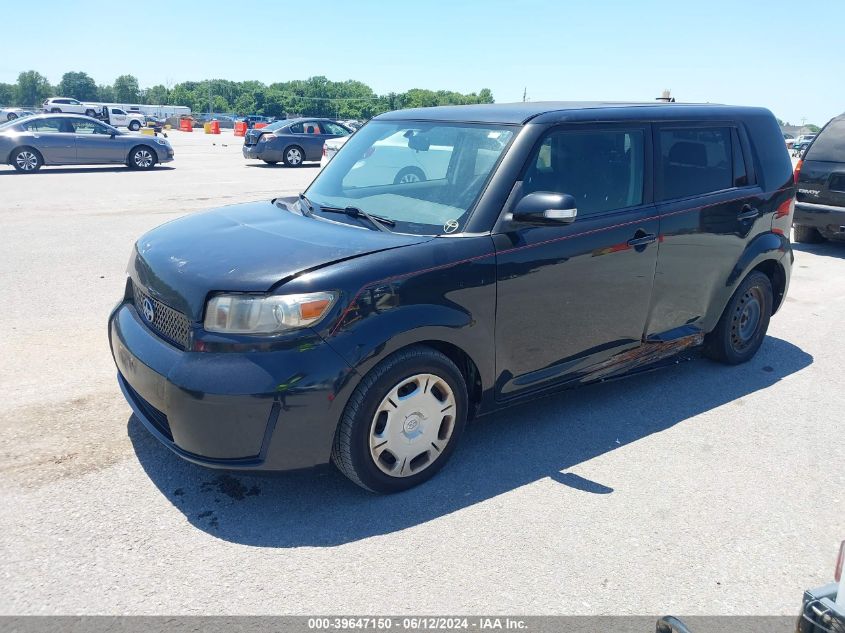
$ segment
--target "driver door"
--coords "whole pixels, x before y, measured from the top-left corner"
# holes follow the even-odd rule
[[[515,200],[534,191],[573,195],[578,216],[557,224],[533,224],[502,220],[502,231],[493,236],[497,255],[498,294],[496,320],[497,400],[502,400],[580,378],[618,360],[613,357],[641,346],[650,306],[658,249],[659,220],[651,194],[651,133],[649,124],[597,125],[562,126],[550,129],[534,150],[517,185]]]

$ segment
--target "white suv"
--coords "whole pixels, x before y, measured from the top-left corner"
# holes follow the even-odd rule
[[[44,112],[51,113],[61,113],[82,114],[93,117],[96,112],[96,106],[83,103],[75,99],[69,98],[58,97],[56,98],[50,98],[44,101],[42,105]]]

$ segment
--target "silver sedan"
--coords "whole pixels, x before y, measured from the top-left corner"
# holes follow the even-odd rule
[[[43,165],[124,164],[133,169],[151,169],[155,164],[173,161],[174,153],[169,142],[163,138],[128,134],[87,116],[60,114],[42,114],[0,124],[0,163],[10,164],[20,172],[34,172]]]

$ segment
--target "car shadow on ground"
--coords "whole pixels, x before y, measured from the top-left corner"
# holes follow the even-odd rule
[[[835,240],[831,240],[814,244],[793,242],[792,245],[793,250],[801,252],[805,252],[817,255],[845,258],[845,240],[841,241]]]
[[[742,366],[728,367],[701,359],[663,370],[565,392],[479,419],[470,425],[450,463],[434,479],[412,490],[389,496],[372,495],[354,485],[333,468],[304,472],[257,475],[210,470],[184,462],[155,440],[133,416],[128,421],[128,434],[142,467],[161,492],[198,528],[227,541],[263,547],[333,546],[401,530],[451,513],[546,477],[587,494],[614,494],[609,484],[636,487],[637,481],[594,482],[567,471],[588,460],[689,420],[694,416],[769,387],[813,363],[813,357],[786,341],[768,336],[756,358]]]
[[[29,177],[54,173],[76,174],[91,173],[118,172],[143,173],[148,170],[131,169],[126,166],[122,165],[110,166],[74,167],[55,167],[45,166],[35,172],[25,173],[18,172],[14,169],[0,171],[0,176],[8,175],[29,176]],[[167,171],[174,170],[175,167],[164,165],[157,165],[149,171]]]
[[[302,164],[296,167],[289,167],[280,161],[276,164],[268,164],[263,162],[259,163],[246,163],[246,166],[251,168],[268,169],[305,169],[320,168],[320,162],[314,163]]]

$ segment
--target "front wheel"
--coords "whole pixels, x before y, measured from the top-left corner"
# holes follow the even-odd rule
[[[7,120],[10,121],[15,120],[17,117],[18,116],[14,113],[8,113],[7,116]]]
[[[85,112],[85,115],[90,117],[94,118],[96,114],[95,110],[91,109],[87,109]]]
[[[341,472],[358,485],[373,492],[388,493],[409,489],[431,478],[448,461],[458,442],[466,424],[468,398],[466,384],[461,372],[449,358],[435,350],[421,345],[400,351],[384,360],[367,374],[350,398],[336,432],[331,458]]]
[[[753,271],[742,283],[732,297],[724,311],[716,327],[705,339],[705,354],[712,359],[728,364],[739,364],[748,361],[756,354],[766,334],[772,312],[773,296],[771,281],[763,272]]]
[[[130,169],[149,170],[155,165],[156,159],[153,150],[146,146],[142,146],[134,149],[130,154],[128,162]]]
[[[286,165],[290,167],[297,167],[301,165],[305,158],[304,150],[297,146],[291,146],[284,151],[283,160]]]
[[[411,166],[412,167],[405,167],[398,172],[394,179],[394,185],[422,182],[426,181],[425,173],[419,168]]]
[[[43,164],[43,159],[38,151],[30,147],[23,147],[12,152],[12,164],[17,171],[23,173],[31,173],[37,171]]]

